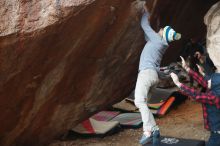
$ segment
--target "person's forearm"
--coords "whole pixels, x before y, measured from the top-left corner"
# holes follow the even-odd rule
[[[196,72],[191,69],[190,69],[188,73],[192,78],[193,76],[194,81],[195,80],[201,85],[206,88],[207,88],[207,84],[208,85],[206,80],[205,80],[203,76],[200,75]]]
[[[147,6],[145,2],[143,6],[145,11],[145,12],[149,13],[148,7]]]
[[[150,40],[154,40],[155,33],[156,33],[151,27],[148,19],[149,15],[149,14],[145,12],[142,17],[141,22],[141,26],[145,33],[146,37]]]
[[[219,101],[217,97],[216,99],[216,95],[215,97],[211,92],[203,93],[193,88],[187,86],[183,84],[180,87],[181,90],[184,94],[192,99],[197,101],[198,102],[206,104],[215,105],[219,106]]]
[[[147,20],[149,23],[150,13],[147,8],[146,9],[144,5],[144,15],[146,15],[147,19]]]
[[[183,84],[178,81],[177,82],[173,81],[175,85],[179,88],[181,88],[182,85]]]
[[[151,14],[147,5],[146,4],[145,2],[143,6],[144,10],[144,11],[147,15],[148,22],[149,22]]]

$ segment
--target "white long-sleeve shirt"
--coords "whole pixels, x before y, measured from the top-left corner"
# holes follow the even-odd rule
[[[147,42],[145,45],[141,54],[139,66],[139,71],[146,69],[154,69],[158,71],[159,71],[160,64],[163,56],[168,46],[168,43],[157,33],[152,29],[148,21],[149,13],[145,12],[142,17],[141,22],[141,26],[144,31],[145,35],[145,38]]]

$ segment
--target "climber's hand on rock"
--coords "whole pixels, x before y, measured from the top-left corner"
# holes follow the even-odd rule
[[[145,12],[149,12],[149,10],[147,6],[146,2],[143,2],[143,7]]]

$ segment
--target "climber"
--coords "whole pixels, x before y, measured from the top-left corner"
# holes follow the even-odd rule
[[[208,142],[206,146],[220,146],[220,73],[218,72],[213,73],[209,76],[204,76],[204,77],[195,72],[186,65],[185,61],[181,56],[182,62],[182,66],[188,73],[191,76],[200,84],[204,87],[208,89],[205,93],[203,92],[198,91],[193,88],[191,88],[179,82],[179,80],[176,74],[172,73],[171,74],[171,79],[172,77],[174,83],[180,88],[182,92],[191,98],[197,101],[198,102],[202,103],[203,111],[203,115],[205,127],[206,129],[211,131],[211,134]],[[204,73],[199,65],[198,66],[200,74],[204,75]]]
[[[141,24],[141,26],[145,34],[145,38],[147,42],[144,47],[140,57],[139,70],[139,72],[136,84],[135,91],[135,104],[137,108],[139,108],[140,113],[141,113],[143,124],[143,133],[142,137],[139,142],[139,143],[143,145],[149,142],[153,142],[154,146],[158,146],[160,134],[159,132],[159,128],[156,124],[153,116],[147,105],[146,100],[148,96],[148,93],[151,87],[156,85],[158,82],[158,73],[162,56],[166,50],[168,46],[168,42],[169,43],[175,40],[179,40],[181,38],[181,34],[177,33],[169,26],[167,26],[163,28],[157,33],[152,29],[149,23],[149,16],[148,9],[145,2],[144,3],[143,7],[144,9],[144,13],[142,17]]]

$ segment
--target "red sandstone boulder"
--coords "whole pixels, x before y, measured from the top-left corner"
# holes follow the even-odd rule
[[[136,9],[131,0],[67,0],[58,0],[54,1],[42,0],[24,1],[0,0],[0,11],[1,15],[0,22],[0,107],[1,111],[0,118],[0,146],[7,146],[11,145],[22,146],[41,146],[49,142],[56,137],[75,126],[78,122],[100,108],[108,106],[115,101],[119,100],[128,94],[134,87],[136,78],[139,54],[143,46],[143,35],[137,18]]]
[[[0,146],[42,146],[47,144],[53,139],[59,136],[76,125],[81,120],[90,115],[95,111],[105,107],[129,94],[135,85],[139,59],[140,54],[144,44],[143,32],[140,28],[137,10],[136,5],[132,4],[133,0],[58,0],[54,1],[42,0],[34,0],[30,1],[22,0],[15,1],[11,0],[0,0],[0,7],[0,108],[1,112],[0,117]],[[214,2],[197,0],[179,0],[174,2],[173,0],[149,0],[153,14],[151,19],[153,26],[156,30],[161,26],[170,25],[176,30],[183,34],[183,40],[193,37],[204,37],[206,28],[203,22],[203,18],[206,12]],[[164,63],[175,60],[179,54],[183,42],[174,42],[168,50],[164,57]]]

